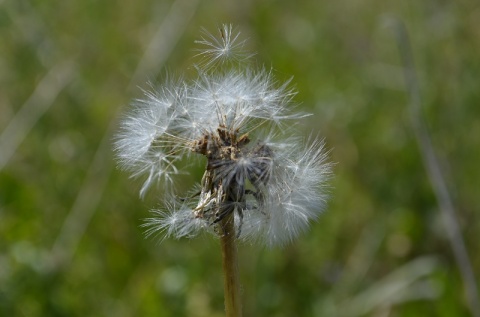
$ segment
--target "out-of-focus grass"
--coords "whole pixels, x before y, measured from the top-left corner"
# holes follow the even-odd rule
[[[164,66],[174,73],[187,72],[201,25],[213,31],[218,23],[231,22],[237,25],[257,53],[256,64],[272,67],[280,80],[293,75],[302,109],[313,112],[304,131],[324,135],[336,167],[329,209],[310,231],[286,249],[266,250],[257,246],[241,245],[239,250],[246,316],[469,316],[463,286],[407,114],[408,98],[403,81],[402,67],[393,32],[388,23],[392,18],[403,20],[409,32],[421,87],[422,107],[454,201],[474,269],[480,268],[479,246],[480,172],[478,165],[480,154],[480,61],[480,7],[475,1],[446,2],[320,1],[262,1],[241,3],[237,1],[126,1],[114,4],[106,1],[3,1],[0,5],[0,156],[4,162],[0,175],[0,316],[223,316],[223,292],[218,241],[208,236],[197,239],[158,243],[145,239],[140,225],[150,209],[158,205],[162,195],[161,186],[143,201],[138,198],[139,181],[130,181],[127,175],[115,169],[110,142],[119,114],[132,98],[141,96],[140,87],[165,75]],[[67,72],[60,80],[53,79],[35,96],[35,91],[54,69]],[[180,191],[201,177],[198,171],[193,171],[193,177],[178,185]],[[153,58],[144,53],[153,45]]]

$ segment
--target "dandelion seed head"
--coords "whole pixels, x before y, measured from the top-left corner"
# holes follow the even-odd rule
[[[331,166],[327,161],[323,143],[314,139],[306,140],[295,136],[294,124],[309,114],[295,112],[295,105],[292,99],[296,92],[290,88],[290,80],[279,84],[271,71],[248,67],[236,68],[225,61],[243,61],[248,55],[243,52],[244,43],[230,25],[222,25],[219,38],[205,32],[198,43],[206,47],[199,53],[205,60],[197,67],[198,75],[194,80],[167,80],[165,84],[144,92],[145,98],[132,102],[132,108],[123,120],[115,140],[115,149],[120,167],[131,172],[132,177],[141,177],[145,179],[140,191],[142,198],[155,183],[162,183],[168,188],[172,188],[177,175],[189,171],[177,164],[187,156],[204,156],[207,162],[204,175],[195,193],[177,196],[171,189],[164,200],[166,205],[161,209],[153,211],[154,216],[146,221],[147,234],[178,238],[195,236],[204,231],[215,233],[215,227],[225,216],[233,214],[238,238],[245,241],[256,241],[270,246],[287,244],[307,229],[312,221],[316,220],[326,206],[328,181],[331,175]]]

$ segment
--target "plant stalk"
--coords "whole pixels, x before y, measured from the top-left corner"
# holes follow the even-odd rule
[[[235,240],[234,214],[232,213],[224,217],[220,222],[221,237],[220,237],[222,253],[222,262],[224,277],[225,308],[227,317],[242,317],[242,311],[240,293],[240,287],[237,257],[237,250]]]
[[[421,110],[421,95],[418,81],[410,42],[405,24],[401,21],[396,22],[397,41],[403,62],[404,68],[404,76],[407,89],[410,99],[410,117],[417,142],[433,190],[436,196],[439,209],[442,213],[447,235],[449,239],[463,282],[468,304],[473,317],[480,317],[480,295],[477,288],[476,278],[471,260],[463,237],[456,210],[444,176],[428,130],[425,121],[424,115]]]

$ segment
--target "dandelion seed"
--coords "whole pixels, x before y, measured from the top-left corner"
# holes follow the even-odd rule
[[[216,37],[206,32],[198,43],[207,47],[198,54],[205,59],[197,68],[199,77],[191,81],[185,80],[169,81],[154,92],[145,92],[145,99],[134,102],[132,111],[126,115],[115,142],[115,147],[121,167],[131,172],[134,177],[147,176],[140,193],[142,197],[155,182],[163,181],[170,187],[180,170],[176,165],[182,158],[194,155],[203,156],[207,159],[206,169],[196,194],[184,196],[180,201],[174,194],[167,196],[164,210],[154,211],[155,217],[147,220],[147,235],[158,234],[168,237],[193,237],[204,231],[215,233],[215,227],[226,218],[233,217],[237,237],[245,241],[257,241],[270,246],[287,244],[308,228],[310,222],[316,219],[325,207],[327,196],[326,189],[331,173],[331,165],[327,163],[323,143],[317,140],[305,140],[290,135],[295,134],[294,124],[308,114],[296,112],[292,99],[295,92],[288,88],[289,82],[278,85],[271,71],[253,69],[247,65],[242,69],[231,68],[227,62],[241,62],[250,56],[243,51],[244,41],[239,41],[239,34],[233,32],[231,25],[223,25],[220,29],[220,36]],[[212,68],[214,64],[223,68]]]
[[[225,63],[230,63],[234,62],[241,63],[247,60],[254,55],[245,51],[244,46],[246,42],[245,40],[239,41],[240,33],[235,33],[231,24],[223,24],[219,29],[220,36],[216,37],[206,30],[202,29],[204,36],[199,40],[194,42],[201,45],[205,48],[197,50],[200,52],[196,55],[203,57],[201,64],[202,68],[207,69],[215,65],[221,65]]]

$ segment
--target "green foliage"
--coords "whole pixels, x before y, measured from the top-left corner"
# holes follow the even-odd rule
[[[408,99],[395,35],[388,21],[402,19],[410,35],[426,121],[452,196],[474,268],[479,272],[480,194],[479,143],[480,127],[480,64],[477,57],[480,50],[480,10],[474,1],[449,2],[439,1],[284,1],[175,1],[126,1],[115,4],[103,1],[5,1],[0,2],[0,158],[0,271],[0,316],[223,316],[223,290],[219,242],[207,235],[193,240],[167,240],[161,243],[145,238],[141,225],[150,208],[158,207],[163,191],[161,184],[142,201],[137,194],[142,182],[129,180],[127,174],[116,170],[110,143],[121,113],[132,98],[139,97],[147,82],[165,78],[165,68],[176,74],[190,63],[201,26],[213,31],[222,21],[235,23],[257,53],[256,62],[273,68],[278,78],[286,79],[293,75],[301,108],[314,113],[303,130],[324,136],[336,169],[328,211],[296,242],[285,249],[268,250],[254,245],[239,245],[245,316],[464,316],[470,315],[460,275],[408,116]],[[145,53],[154,41],[161,41],[151,58]],[[195,181],[187,178],[177,188],[188,188]],[[201,171],[194,170],[191,177],[201,178]]]

